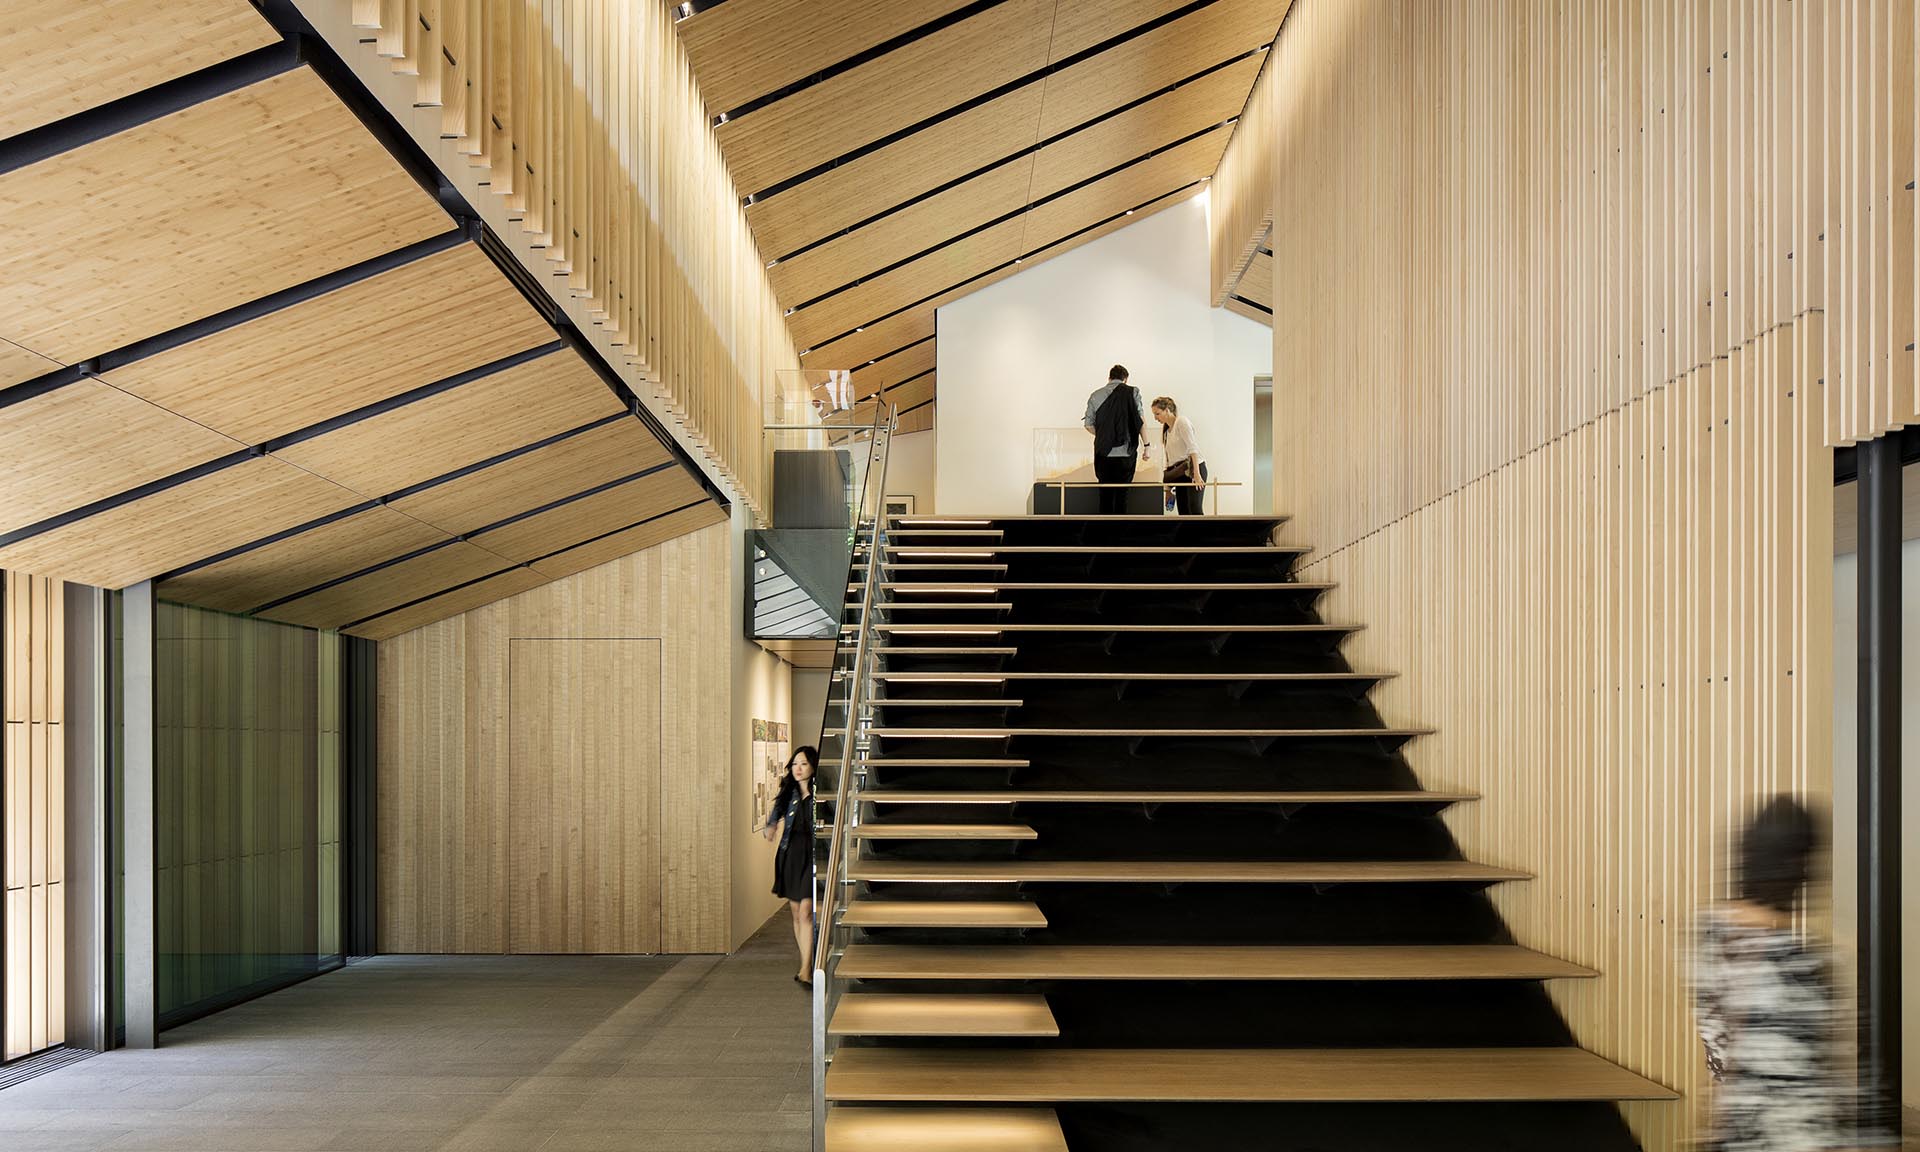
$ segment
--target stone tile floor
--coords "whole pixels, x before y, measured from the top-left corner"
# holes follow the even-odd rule
[[[0,1091],[0,1149],[10,1152],[107,1149],[218,1152],[441,1150],[468,1152],[801,1152],[809,1147],[809,996],[791,981],[793,943],[784,912],[731,957],[378,957],[165,1033],[157,1052],[109,1052]]]

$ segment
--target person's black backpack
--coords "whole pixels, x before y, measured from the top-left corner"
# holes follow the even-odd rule
[[[1139,440],[1143,423],[1140,411],[1141,405],[1138,390],[1132,385],[1124,383],[1112,391],[1095,413],[1095,456],[1106,456],[1115,448],[1132,448]]]

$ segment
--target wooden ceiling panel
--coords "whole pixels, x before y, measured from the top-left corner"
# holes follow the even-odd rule
[[[806,352],[801,358],[808,369],[836,369],[851,368],[856,371],[879,358],[899,351],[912,344],[933,338],[935,334],[934,303],[916,307],[874,324],[865,325],[864,331],[852,333]]]
[[[935,392],[935,375],[929,373],[889,389],[882,394],[882,399],[901,411],[914,408],[933,399]]]
[[[556,339],[551,329],[475,244],[464,244],[110,372],[112,383],[252,445]]]
[[[1012,260],[1021,255],[1023,218],[1015,218],[953,243],[802,310],[787,319],[794,339],[802,348],[826,340],[949,287],[995,265]]]
[[[452,223],[436,202],[411,179],[310,69],[300,68],[0,177],[0,204],[7,205],[8,242],[0,252],[0,336],[54,359],[77,362],[442,232]]]
[[[530,569],[515,568],[472,584],[454,588],[414,604],[377,616],[363,624],[343,630],[349,635],[378,641],[385,640],[517,594],[549,582],[548,578]]]
[[[279,40],[278,36],[245,0],[170,0],[162,5],[146,0],[9,0],[0,29],[0,138],[11,136],[185,75]]]
[[[0,411],[0,488],[7,496],[0,504],[0,532],[12,531],[182,471],[246,446],[95,380],[84,379]]]
[[[315,628],[338,628],[513,566],[506,560],[473,544],[456,541],[441,547],[314,592],[257,614],[263,618]]]
[[[0,568],[21,569],[106,588],[124,587],[359,503],[359,495],[279,460],[261,457],[0,549]]]
[[[934,428],[936,405],[930,403],[900,415],[896,430],[898,434],[929,431]]]
[[[884,389],[933,371],[936,364],[936,346],[934,341],[928,340],[911,346],[885,358],[870,366],[854,370],[852,374],[853,395],[857,398],[864,398]]]
[[[1052,245],[1025,259],[1022,265],[991,272],[923,304],[915,306],[877,324],[867,325],[863,333],[851,334],[812,350],[802,359],[810,369],[862,365],[935,335],[937,308],[1087,242],[1100,237],[1197,194],[1190,190],[1183,190],[1139,209],[1134,216],[1111,221],[1080,235]]]
[[[734,110],[964,7],[973,0],[892,0],[878,5],[869,0],[734,0],[679,21],[676,28],[693,66],[700,91],[711,114]]]
[[[473,537],[474,543],[516,562],[528,562],[633,525],[676,508],[702,500],[705,493],[689,474],[677,467],[646,476]]]
[[[746,213],[763,256],[773,260],[1002,159],[1036,142],[1044,84],[1037,81],[830,170],[797,186],[747,206]]]
[[[974,178],[792,258],[778,262],[768,273],[778,297],[793,306],[844,286],[906,257],[995,219],[1017,212],[1029,202],[1034,160],[1031,156],[1001,164]]]
[[[392,502],[392,507],[454,535],[465,535],[485,526],[666,462],[671,456],[638,419],[617,422]]]
[[[1032,249],[1063,239],[1082,227],[1134,208],[1212,174],[1232,130],[1225,126],[1168,150],[1028,212],[1025,248]]]
[[[1039,138],[1048,138],[1128,102],[1139,94],[1162,88],[1273,40],[1291,0],[1221,0],[1049,77]],[[1126,88],[1115,87],[1114,77],[1127,76]]]
[[[972,17],[719,126],[715,129],[736,185],[743,195],[757,192],[1033,72],[1045,64],[1054,0],[1007,0]]]
[[[1058,0],[1051,33],[1050,62],[1067,58],[1184,6],[1190,0]]]
[[[1258,250],[1254,254],[1233,293],[1272,312],[1272,281],[1273,257],[1264,250]]]
[[[0,388],[5,388],[37,377],[64,366],[31,350],[4,340],[0,340]]]
[[[1256,56],[1237,62],[1153,100],[1102,121],[1041,150],[1034,166],[1032,196],[1038,200],[1135,158],[1240,115],[1263,58]]]
[[[562,350],[275,452],[281,457],[371,497],[381,496],[625,410],[623,405],[577,353]]]
[[[1229,296],[1222,306],[1228,311],[1267,326],[1272,327],[1272,315],[1236,297]]]
[[[164,581],[157,591],[165,599],[240,614],[407,553],[449,539],[446,534],[389,508],[375,507]]]
[[[707,501],[695,506],[668,513],[655,519],[576,547],[535,563],[532,568],[546,579],[559,579],[655,546],[666,541],[725,521],[728,513],[717,504]]]

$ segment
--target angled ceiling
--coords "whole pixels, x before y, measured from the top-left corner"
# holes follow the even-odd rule
[[[853,369],[857,396],[882,396],[903,411],[902,428],[930,428],[935,406],[934,310],[940,305],[1192,195],[1212,176],[1291,0],[897,0],[724,0],[687,5],[679,29],[754,234],[806,367]]]
[[[111,588],[157,578],[163,598],[382,638],[719,521],[726,515],[690,469],[639,417],[634,400],[555,327],[551,302],[522,295],[440,193],[369,132],[342,94],[244,0],[189,0],[160,6],[121,0],[86,5],[26,0],[27,13],[0,32],[0,189],[10,241],[0,263],[0,566]]]

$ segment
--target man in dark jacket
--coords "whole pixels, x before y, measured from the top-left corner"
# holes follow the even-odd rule
[[[1144,405],[1140,391],[1128,383],[1128,371],[1124,366],[1114,365],[1105,386],[1093,391],[1088,400],[1083,425],[1094,438],[1094,470],[1096,480],[1103,485],[1124,484],[1132,481],[1138,464],[1138,450],[1148,444],[1141,432],[1145,423]],[[1129,489],[1123,487],[1103,487],[1099,489],[1101,514],[1125,513]]]

